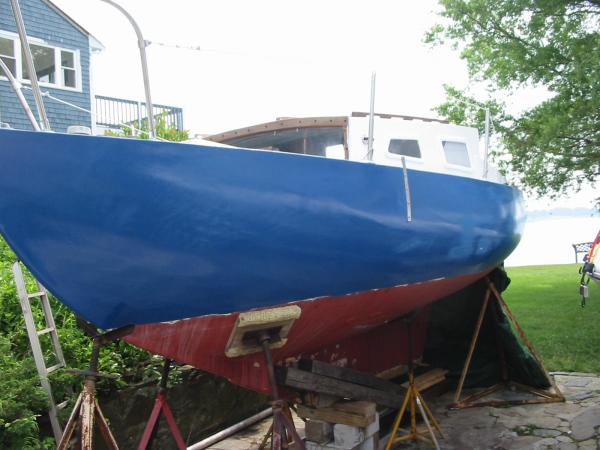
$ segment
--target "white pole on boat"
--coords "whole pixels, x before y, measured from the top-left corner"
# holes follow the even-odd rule
[[[374,122],[374,116],[375,94],[376,72],[372,72],[371,85],[370,109],[369,118],[368,144],[368,159],[371,160],[373,159],[373,144]]]
[[[149,138],[153,140],[156,136],[153,110],[153,106],[151,98],[149,78],[146,53],[145,46],[146,48],[146,42],[143,37],[141,30],[137,23],[131,15],[125,9],[115,2],[111,0],[100,0],[111,5],[117,9],[126,17],[133,27],[137,37],[140,54],[143,76],[148,122],[148,128]]]
[[[486,107],[485,112],[485,131],[484,158],[484,162],[483,179],[487,178],[488,172],[489,147],[490,135],[490,109]]]
[[[213,435],[188,447],[187,450],[202,450],[230,436],[239,431],[244,429],[253,424],[268,417],[272,414],[272,407],[265,410],[229,427]]]
[[[9,80],[17,97],[29,120],[32,126],[35,131],[42,131],[21,90],[21,86],[14,77],[2,59],[0,59],[0,67],[5,74]]]
[[[37,73],[35,69],[30,47],[28,41],[25,27],[18,0],[11,0],[11,4],[16,25],[20,40],[31,85],[41,123],[41,128],[44,130],[50,130],[50,128],[37,78]]]

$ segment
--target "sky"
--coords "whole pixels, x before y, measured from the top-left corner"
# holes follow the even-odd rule
[[[194,134],[210,134],[271,120],[283,116],[346,115],[353,111],[367,111],[369,107],[371,73],[377,72],[375,111],[380,112],[435,117],[431,109],[444,101],[444,83],[464,88],[469,84],[466,64],[450,46],[432,48],[423,42],[424,34],[439,21],[437,0],[402,1],[382,0],[359,1],[351,0],[304,1],[272,0],[169,0],[117,0],[134,16],[149,44],[147,51],[153,102],[184,108],[184,127]],[[93,56],[92,81],[96,94],[136,100],[143,100],[143,86],[136,37],[125,17],[113,7],[99,0],[52,0],[104,44],[105,50]],[[566,236],[564,240],[587,241],[592,229],[599,227],[600,221],[597,215],[589,220],[578,218],[579,224],[553,221],[549,226],[529,225],[528,242],[538,239],[543,247],[544,229]],[[594,198],[600,198],[600,190],[587,189],[556,200],[527,196],[528,211],[550,210],[554,208],[592,208]],[[542,89],[531,89],[512,98],[509,102],[515,110],[531,107],[549,95]]]
[[[437,2],[432,0],[408,1],[313,1],[258,0],[252,1],[119,0],[120,4],[134,16],[150,44],[147,48],[153,102],[183,107],[185,127],[195,133],[213,133],[270,120],[280,116],[307,116],[351,113],[355,110],[369,110],[371,71],[377,71],[376,111],[432,117],[431,108],[444,100],[443,83],[466,86],[468,78],[465,65],[456,53],[446,48],[433,49],[422,42],[424,34],[436,21]],[[55,0],[56,4],[103,43],[105,50],[94,56],[93,79],[96,94],[133,99],[143,99],[143,89],[137,44],[133,30],[124,17],[113,7],[99,0]],[[172,48],[176,45],[200,48],[196,50]]]

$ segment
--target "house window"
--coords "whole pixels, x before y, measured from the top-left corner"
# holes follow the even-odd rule
[[[75,89],[79,88],[79,55],[77,51],[69,50],[37,43],[29,43],[38,81],[43,85],[48,85],[53,87]],[[20,46],[18,38],[7,33],[0,37],[0,57],[15,77],[22,80],[30,80],[23,48],[19,51]],[[0,71],[0,76],[6,75]]]
[[[61,50],[61,66],[63,77],[63,82],[65,86],[75,88],[76,86],[75,56],[73,52],[65,50]]]
[[[443,147],[446,159],[448,163],[465,167],[470,167],[470,163],[468,151],[466,144],[461,142],[443,141]]]
[[[391,139],[389,145],[388,150],[390,153],[417,158],[421,158],[421,153],[419,145],[417,140],[409,139]]]
[[[30,44],[34,65],[37,75],[38,81],[44,83],[56,84],[55,49],[34,44]],[[24,53],[22,55],[22,67],[23,79],[29,80],[30,78],[27,68]]]
[[[15,46],[13,40],[2,37],[0,37],[0,58],[6,65],[14,77],[16,75],[16,67]],[[4,72],[0,70],[0,75],[5,76]]]

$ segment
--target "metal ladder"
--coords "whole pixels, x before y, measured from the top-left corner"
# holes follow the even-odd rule
[[[31,348],[41,384],[48,396],[49,402],[49,417],[56,442],[59,442],[62,436],[62,430],[58,418],[58,411],[66,406],[66,401],[56,405],[48,376],[53,371],[65,366],[65,362],[55,324],[47,293],[44,287],[36,279],[37,290],[31,293],[27,291],[26,283],[20,261],[16,261],[12,268],[18,295],[26,326]],[[56,364],[47,368],[39,337],[49,333]],[[43,329],[37,329],[30,303],[31,298],[39,298],[46,325]]]

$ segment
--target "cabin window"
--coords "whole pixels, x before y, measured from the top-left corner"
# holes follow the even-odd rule
[[[412,157],[417,158],[421,158],[421,153],[418,141],[413,139],[391,139],[388,147],[388,151],[394,154]]]
[[[340,127],[309,127],[305,128],[296,128],[280,130],[274,130],[221,141],[226,144],[246,148],[271,150],[291,153],[304,154],[316,156],[328,156],[336,159],[340,157],[340,148],[344,150],[344,128]]]
[[[16,77],[16,58],[15,54],[14,41],[8,38],[0,37],[0,58],[6,65],[12,74],[12,75]],[[0,69],[0,75],[5,76],[5,74]]]
[[[465,167],[470,167],[470,163],[468,151],[466,144],[461,142],[447,141],[443,141],[443,147],[446,159],[448,163]]]

